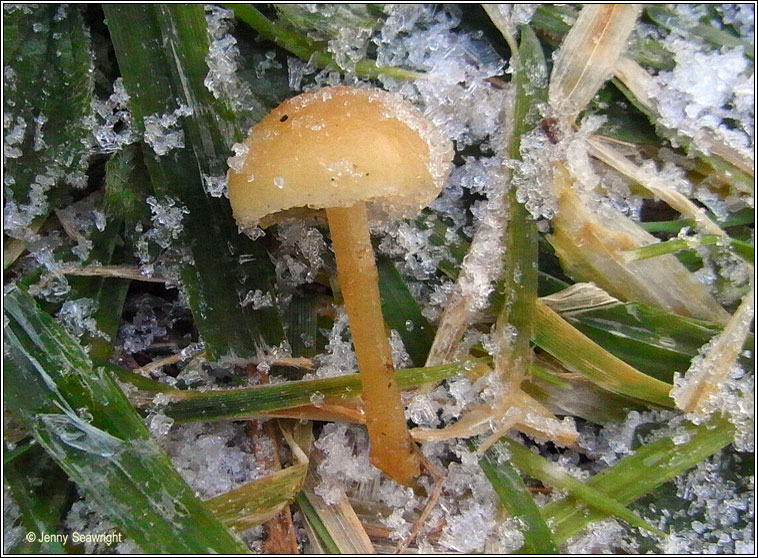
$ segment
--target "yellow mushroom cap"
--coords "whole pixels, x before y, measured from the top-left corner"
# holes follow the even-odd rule
[[[229,197],[235,219],[240,226],[266,225],[276,220],[277,214],[290,209],[303,207],[319,209],[352,205],[360,201],[367,202],[372,215],[410,216],[415,214],[438,195],[451,169],[453,153],[452,143],[412,105],[399,96],[375,89],[361,89],[342,86],[325,88],[306,93],[285,101],[254,126],[244,143],[248,155],[229,170]]]

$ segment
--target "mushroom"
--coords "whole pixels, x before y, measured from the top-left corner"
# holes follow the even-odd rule
[[[325,208],[337,264],[337,275],[352,333],[362,384],[372,463],[398,482],[408,485],[420,472],[420,455],[408,431],[399,389],[394,377],[394,368],[380,304],[377,270],[369,233],[369,218],[392,218],[413,216],[436,197],[450,172],[453,153],[452,143],[414,107],[402,98],[377,89],[361,89],[341,86],[325,88],[300,95],[282,103],[254,126],[245,142],[247,156],[229,171],[229,196],[235,219],[240,226],[267,226],[286,216],[301,215]]]

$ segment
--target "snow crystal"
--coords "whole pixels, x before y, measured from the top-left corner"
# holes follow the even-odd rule
[[[210,498],[236,488],[265,474],[259,467],[248,449],[250,445],[244,423],[224,422],[215,423],[195,423],[178,425],[172,428],[166,441],[167,452],[174,466],[185,480],[202,499]]]
[[[182,231],[182,224],[183,216],[190,212],[185,208],[177,205],[173,199],[166,197],[161,203],[154,196],[149,196],[146,200],[150,208],[152,214],[151,219],[154,226],[144,235],[147,239],[154,242],[163,248],[169,248],[173,240],[178,239]]]
[[[249,147],[244,143],[236,143],[231,146],[234,153],[234,156],[228,158],[227,161],[228,166],[233,170],[237,172],[242,172],[245,161],[249,152]]]
[[[165,155],[173,149],[184,147],[184,133],[183,129],[179,128],[179,118],[188,116],[193,114],[193,110],[186,105],[180,104],[178,108],[171,112],[161,115],[149,115],[144,118],[144,139],[152,148],[157,155],[161,156]]]
[[[228,180],[226,175],[210,176],[203,173],[201,175],[204,189],[206,193],[212,197],[218,198],[223,197],[228,198]]]
[[[314,363],[317,367],[316,376],[321,378],[355,373],[357,369],[357,359],[352,344],[352,338],[350,334],[348,317],[343,307],[338,307],[331,331],[321,330],[328,340],[323,353],[314,357]]]
[[[324,255],[326,251],[326,244],[323,234],[315,227],[300,219],[292,219],[279,224],[276,230],[276,237],[280,244],[275,253],[275,266],[279,289],[286,293],[304,283],[312,283],[324,265]]]
[[[257,79],[262,79],[268,69],[280,69],[284,66],[276,60],[276,51],[268,51],[264,53],[264,58],[257,63],[255,67],[255,72]]]
[[[163,337],[167,333],[167,329],[160,324],[153,308],[148,304],[140,304],[138,309],[131,322],[126,322],[120,327],[119,332],[120,348],[126,353],[131,354],[142,351],[149,347],[154,341],[157,338]]]
[[[252,291],[248,291],[244,298],[241,302],[241,306],[246,306],[251,305],[253,310],[257,310],[263,308],[272,307],[276,304],[271,292],[264,292],[259,289]]]
[[[128,108],[129,96],[126,91],[121,76],[114,81],[112,94],[104,102],[94,97],[91,103],[92,114],[87,120],[92,131],[95,141],[100,151],[105,152],[114,152],[131,143],[137,139],[134,129],[132,116]]]
[[[98,330],[96,320],[93,316],[97,309],[97,304],[95,300],[88,298],[80,298],[64,302],[56,317],[67,331],[76,337],[80,337],[87,332],[91,335],[108,339],[108,335]]]

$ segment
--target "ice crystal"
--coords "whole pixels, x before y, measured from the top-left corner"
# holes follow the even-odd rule
[[[184,147],[184,132],[179,125],[179,118],[191,115],[193,111],[189,106],[181,105],[172,112],[161,115],[149,115],[144,117],[144,139],[152,148],[157,155],[161,156],[165,155],[174,149]]]
[[[134,129],[132,116],[128,108],[129,96],[125,89],[122,78],[118,77],[113,84],[113,93],[104,101],[94,98],[91,103],[92,109],[92,114],[88,120],[97,146],[102,152],[114,152],[131,143],[137,139]]]

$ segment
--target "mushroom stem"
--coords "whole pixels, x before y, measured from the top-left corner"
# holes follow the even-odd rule
[[[366,421],[371,447],[371,462],[400,484],[408,485],[420,472],[420,456],[408,430],[399,388],[395,380],[390,346],[385,331],[378,286],[378,274],[369,232],[366,206],[362,201],[348,207],[335,207],[326,209],[337,265],[338,278],[352,333],[363,389],[362,393],[366,411]]]

